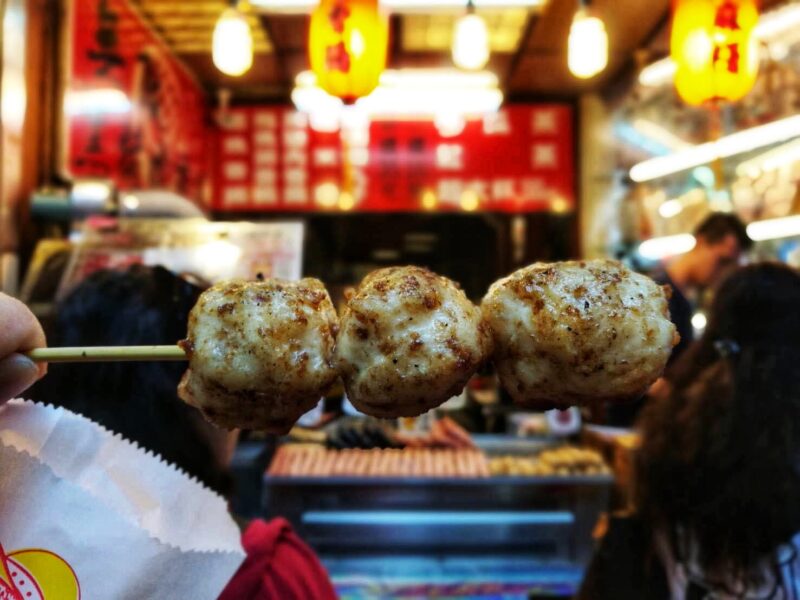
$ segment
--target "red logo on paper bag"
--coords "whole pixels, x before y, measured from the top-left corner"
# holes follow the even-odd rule
[[[51,551],[40,549],[29,549],[17,550],[6,553],[0,544],[0,600],[80,600],[80,586],[74,570],[64,559]]]

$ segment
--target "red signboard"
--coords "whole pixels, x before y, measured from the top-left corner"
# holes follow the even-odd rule
[[[176,60],[165,45],[146,25],[127,0],[82,0],[71,2],[71,60],[70,79],[64,98],[67,135],[67,169],[72,176],[90,176],[112,179],[121,189],[142,188],[166,188],[200,201],[210,160],[207,151],[209,130],[206,126],[206,104],[200,86]]]
[[[524,212],[555,209],[570,210],[574,205],[573,123],[571,106],[561,104],[511,105],[488,117],[469,121],[459,134],[445,138],[432,121],[377,121],[344,132],[322,133],[311,128],[305,116],[288,107],[247,107],[231,109],[217,135],[217,157],[214,192],[214,208],[221,211],[297,211],[340,210],[373,211],[465,210]]]

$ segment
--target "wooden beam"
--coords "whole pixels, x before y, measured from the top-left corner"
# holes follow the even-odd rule
[[[21,273],[25,271],[41,233],[31,219],[29,200],[33,191],[40,185],[54,183],[60,176],[59,170],[62,117],[62,86],[60,58],[63,54],[66,15],[65,0],[25,0],[26,16],[25,41],[25,75],[27,102],[22,137],[22,159],[17,218],[20,243]]]
[[[212,42],[213,28],[159,28],[159,31],[168,41],[178,43],[188,40],[202,40]],[[258,31],[253,31],[253,40],[256,42],[260,41],[267,42],[267,35],[263,30],[259,29]]]
[[[281,81],[290,85],[292,84],[292,75],[289,71],[285,49],[278,45],[277,39],[274,34],[272,22],[269,17],[262,14],[260,20],[262,29],[264,30],[268,39],[272,41],[272,50],[276,56],[279,68],[279,76]]]
[[[225,9],[227,5],[223,3],[205,4],[184,4],[174,1],[169,4],[161,5],[157,5],[140,2],[137,3],[141,11],[150,15],[165,15],[170,16],[193,15],[218,15]]]
[[[604,89],[602,94],[605,101],[610,104],[614,104],[620,101],[622,97],[630,91],[637,73],[639,67],[636,63],[635,55],[631,54],[618,69]],[[644,48],[649,47],[662,30],[669,26],[671,10],[669,3],[660,17],[656,22],[643,36],[637,47]]]
[[[507,70],[502,78],[502,88],[508,90],[510,81],[514,72],[517,68],[528,44],[528,41],[533,32],[538,17],[534,16],[533,14],[529,14],[528,19],[523,32],[519,39],[516,52],[514,53]]]
[[[186,54],[201,53],[206,52],[210,54],[212,51],[212,46],[210,42],[183,42],[170,45],[172,51],[177,54],[181,55]],[[268,55],[273,53],[272,47],[264,43],[260,44],[256,43],[253,48],[253,53],[256,55]]]

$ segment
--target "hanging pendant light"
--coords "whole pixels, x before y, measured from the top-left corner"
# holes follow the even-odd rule
[[[379,9],[378,0],[322,0],[311,16],[309,35],[309,57],[311,68],[317,78],[318,85],[331,96],[340,98],[346,103],[352,103],[357,99],[367,95],[375,89],[386,64],[388,48],[388,19]]]
[[[675,78],[676,89],[682,99],[693,106],[716,100],[736,101],[745,96],[755,84],[759,68],[758,41],[755,35],[755,28],[759,19],[756,0],[676,0],[672,19],[671,56],[677,67]]]
[[[222,72],[231,76],[240,76],[251,68],[253,60],[253,39],[249,24],[243,13],[235,6],[231,6],[222,13],[215,26],[212,41],[212,57],[214,65]]]
[[[487,64],[490,54],[488,29],[485,20],[480,16],[476,14],[472,0],[469,0],[466,14],[459,18],[455,25],[453,38],[452,55],[454,64],[460,68],[467,70],[477,70],[482,68]]]
[[[593,77],[601,72],[606,68],[608,61],[608,36],[603,21],[597,16],[592,14],[587,7],[586,0],[581,0],[572,22],[568,40],[568,68],[575,77],[582,79],[587,79]]]

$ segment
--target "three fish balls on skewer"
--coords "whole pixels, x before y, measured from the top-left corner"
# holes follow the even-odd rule
[[[641,394],[662,372],[677,336],[668,316],[666,293],[657,284],[611,260],[531,265],[493,284],[479,308],[472,304],[454,282],[420,267],[395,267],[377,270],[366,277],[348,300],[339,322],[327,291],[319,280],[218,283],[204,293],[192,313],[185,347],[191,362],[180,388],[180,396],[200,409],[208,418],[222,427],[243,427],[283,433],[324,394],[340,374],[352,404],[366,414],[384,418],[420,415],[460,392],[467,381],[492,354],[502,384],[519,404],[561,406],[600,400],[622,400]]]

